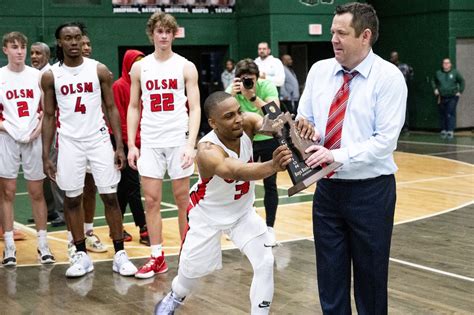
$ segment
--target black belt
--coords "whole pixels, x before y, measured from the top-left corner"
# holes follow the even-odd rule
[[[388,175],[381,175],[376,177],[361,179],[346,179],[332,178],[326,179],[328,178],[324,178],[321,180],[337,183],[357,183],[370,181],[376,179],[378,179],[384,176],[392,176],[392,174]]]

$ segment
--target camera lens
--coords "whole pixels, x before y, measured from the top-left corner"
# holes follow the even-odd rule
[[[254,85],[254,83],[252,79],[252,78],[247,77],[243,77],[242,80],[243,87],[246,89],[252,89]]]

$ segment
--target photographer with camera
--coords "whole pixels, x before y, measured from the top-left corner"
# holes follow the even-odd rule
[[[273,100],[279,107],[280,105],[277,88],[271,81],[264,79],[259,79],[259,69],[254,60],[248,58],[239,61],[236,65],[235,72],[235,78],[233,84],[228,87],[226,91],[236,98],[243,112],[252,112],[263,116],[262,107]],[[265,193],[264,201],[266,216],[266,222],[271,238],[272,243],[267,245],[272,246],[276,246],[276,240],[273,228],[275,222],[278,203],[278,193],[276,183],[277,176],[276,173],[263,180]],[[258,134],[253,137],[253,155],[254,161],[258,161],[265,162],[271,160],[273,151],[278,147],[278,142],[274,138],[267,136]]]

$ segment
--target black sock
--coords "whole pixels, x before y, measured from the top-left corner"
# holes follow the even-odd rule
[[[115,248],[115,253],[116,253],[121,250],[124,250],[124,243],[123,239],[119,240],[113,240],[114,250]]]
[[[85,241],[85,239],[82,240],[77,242],[74,242],[75,247],[77,252],[81,251],[87,253]]]

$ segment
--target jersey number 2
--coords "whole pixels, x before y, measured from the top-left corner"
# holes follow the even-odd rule
[[[250,184],[251,183],[247,181],[243,183],[235,186],[236,190],[239,193],[235,195],[234,196],[234,200],[239,200],[241,197],[249,192]]]
[[[19,117],[22,117],[29,116],[28,103],[24,101],[19,101],[18,103],[17,101],[18,113]]]
[[[168,111],[173,111],[174,109],[174,95],[171,93],[164,93],[162,94],[152,94],[150,95],[151,103],[151,111],[153,112]]]

